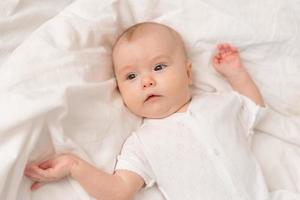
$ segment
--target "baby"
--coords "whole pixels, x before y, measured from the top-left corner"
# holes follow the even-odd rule
[[[213,58],[213,66],[215,70],[225,77],[236,92],[207,94],[192,96],[189,86],[192,84],[192,63],[188,58],[182,38],[176,31],[164,25],[150,22],[145,22],[133,26],[126,30],[118,39],[113,49],[113,61],[115,74],[118,86],[125,105],[133,113],[144,118],[143,125],[127,139],[118,158],[114,174],[105,173],[74,155],[68,154],[58,155],[52,159],[27,165],[25,175],[33,180],[32,189],[37,189],[43,184],[70,176],[79,182],[84,189],[92,196],[98,199],[119,200],[132,199],[135,193],[141,189],[156,184],[166,199],[175,200],[193,200],[198,199],[221,200],[229,199],[244,200],[268,199],[267,188],[259,166],[253,157],[248,144],[251,138],[252,128],[259,117],[264,103],[263,99],[257,87],[242,64],[237,49],[228,44],[218,44],[216,53]]]

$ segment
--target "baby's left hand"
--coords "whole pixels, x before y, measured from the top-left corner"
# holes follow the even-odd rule
[[[217,72],[218,72],[226,78],[228,79],[233,78],[241,74],[239,73],[244,72],[246,71],[241,62],[239,54],[237,49],[226,43],[222,44],[218,44],[217,47],[217,53],[214,55],[213,60],[213,66]]]
[[[27,165],[25,170],[24,173],[27,177],[33,180],[34,182],[31,186],[31,190],[33,190],[37,189],[45,183],[59,180],[69,175],[74,161],[74,159],[72,159],[73,155],[69,154],[63,154],[57,156],[52,159],[47,160],[39,163],[35,163]]]

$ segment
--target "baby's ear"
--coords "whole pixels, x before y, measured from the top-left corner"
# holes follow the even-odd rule
[[[187,74],[189,81],[189,85],[192,85],[193,81],[192,80],[192,62],[189,60],[187,60],[186,64]]]

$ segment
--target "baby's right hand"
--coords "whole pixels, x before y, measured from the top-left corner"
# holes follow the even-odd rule
[[[38,163],[36,163],[28,164],[25,169],[24,174],[29,178],[33,180],[35,182],[31,185],[31,189],[33,190],[37,189],[42,185],[48,182],[56,181],[61,179],[69,175],[72,167],[74,165],[76,158],[74,155],[68,154],[63,154],[55,157],[51,159]]]

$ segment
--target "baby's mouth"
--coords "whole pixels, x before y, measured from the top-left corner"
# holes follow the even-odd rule
[[[145,102],[151,101],[160,97],[162,96],[160,95],[150,94],[152,95],[148,95],[148,96],[145,100]]]

